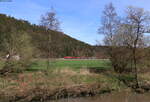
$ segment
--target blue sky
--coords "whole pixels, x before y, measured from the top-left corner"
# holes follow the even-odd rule
[[[123,15],[123,13],[126,7],[130,5],[145,8],[146,10],[150,10],[150,0],[12,0],[12,2],[0,2],[0,13],[2,13],[15,17],[15,18],[28,20],[30,22],[34,24],[39,24],[39,22],[41,15],[49,11],[50,11],[52,5],[57,13],[57,15],[58,19],[62,22],[61,25],[62,31],[67,34],[77,39],[88,43],[93,45],[97,43],[97,41],[100,41],[101,44],[103,37],[104,36],[97,34],[97,30],[100,25],[100,19],[104,6],[110,2],[112,2],[116,8],[117,12],[121,15]]]

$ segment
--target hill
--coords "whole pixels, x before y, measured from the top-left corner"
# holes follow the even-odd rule
[[[73,56],[93,56],[94,54],[94,47],[90,45],[78,40],[73,38],[62,32],[53,31],[51,30],[47,30],[43,27],[33,24],[31,24],[27,21],[23,20],[19,20],[13,17],[8,16],[4,14],[0,14],[0,41],[1,45],[4,41],[4,38],[7,37],[11,36],[13,34],[12,31],[23,31],[23,32],[28,34],[31,38],[32,45],[33,45],[35,49],[34,52],[34,57],[41,57],[45,58],[47,55],[49,48],[48,50],[48,46],[50,46],[51,56],[52,57],[56,57]],[[49,45],[47,42],[49,34],[51,37],[51,41]],[[4,52],[2,48],[2,46],[0,50],[2,52]]]

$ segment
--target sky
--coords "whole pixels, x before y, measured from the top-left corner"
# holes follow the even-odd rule
[[[18,19],[23,19],[28,21],[33,24],[39,24],[41,15],[51,10],[51,7],[53,7],[57,13],[57,17],[61,23],[61,28],[64,33],[72,37],[85,42],[89,44],[94,45],[98,43],[102,43],[103,37],[104,39],[103,35],[99,34],[98,33],[97,29],[99,28],[103,9],[105,5],[111,2],[113,3],[113,4],[116,8],[117,13],[120,15],[124,15],[124,10],[125,12],[126,7],[131,6],[141,7],[145,9],[150,11],[150,0],[9,0],[10,2],[2,2],[7,0],[0,0],[0,13],[6,14],[10,16],[12,16]]]

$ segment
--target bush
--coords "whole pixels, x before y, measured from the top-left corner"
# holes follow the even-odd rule
[[[8,73],[12,73],[13,72],[17,73],[22,72],[24,68],[22,68],[22,64],[20,62],[16,61],[7,61],[4,66],[0,71],[0,72],[2,75],[6,75]]]
[[[21,72],[27,68],[30,64],[30,60],[32,57],[34,47],[32,45],[30,36],[26,33],[22,31],[12,31],[11,36],[10,34],[9,38],[5,39],[4,46],[5,44],[5,53],[8,54],[9,54],[9,58],[7,58],[7,59],[4,66],[0,71],[1,74],[4,74],[14,72]],[[14,57],[15,55],[19,56],[19,59],[15,59]]]

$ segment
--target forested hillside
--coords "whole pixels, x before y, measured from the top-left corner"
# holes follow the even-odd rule
[[[62,32],[53,31],[51,30],[47,30],[43,27],[37,25],[33,25],[31,24],[27,21],[22,20],[18,20],[13,17],[8,16],[3,14],[0,14],[0,53],[1,55],[5,55],[12,52],[15,54],[18,52],[20,52],[19,49],[20,47],[24,47],[24,49],[28,49],[23,46],[28,46],[32,47],[34,57],[47,57],[48,50],[50,50],[50,53],[51,57],[55,57],[74,56],[93,56],[94,54],[94,47],[91,46],[85,43],[68,36]],[[50,44],[46,41],[48,41],[48,36],[51,35],[51,40]],[[19,50],[15,50],[15,48],[17,49]],[[29,49],[31,49],[32,48],[27,48]],[[23,52],[26,53],[28,52]]]

